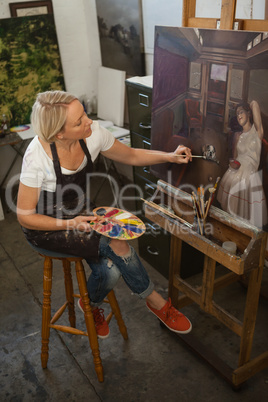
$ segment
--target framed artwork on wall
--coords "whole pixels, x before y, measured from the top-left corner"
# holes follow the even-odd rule
[[[112,5],[110,0],[98,0],[96,3],[100,42],[102,62],[102,66],[119,70],[125,71],[128,76],[145,75],[145,65],[143,47],[143,37],[141,11],[141,0],[113,0]]]
[[[9,118],[12,125],[28,124],[30,120],[31,109],[38,93],[49,90],[64,90],[65,86],[54,20],[52,13],[45,15],[38,15],[15,18],[0,19],[0,30],[2,34],[0,46],[0,86],[1,90],[0,107],[0,114],[5,113]]]
[[[9,3],[10,11],[12,17],[17,17],[28,16],[46,14],[53,14],[53,9],[52,2],[51,0],[48,0],[44,1],[37,1],[19,2],[15,2]]]

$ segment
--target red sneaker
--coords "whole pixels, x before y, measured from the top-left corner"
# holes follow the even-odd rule
[[[190,332],[192,328],[191,322],[181,313],[176,309],[172,306],[170,297],[167,302],[163,307],[161,310],[159,310],[155,309],[148,304],[148,301],[146,304],[149,310],[157,316],[171,331],[182,334],[186,334]]]
[[[97,308],[92,309],[93,316],[95,324],[97,335],[100,339],[104,339],[108,337],[110,332],[108,324],[104,316],[104,310],[97,307]],[[84,308],[83,303],[81,297],[78,301],[78,306],[80,310],[84,313]]]

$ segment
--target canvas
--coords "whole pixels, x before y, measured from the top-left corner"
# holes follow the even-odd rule
[[[98,0],[96,2],[100,41],[102,61],[102,66],[125,71],[128,76],[144,75],[145,70],[144,63],[144,55],[142,51],[143,45],[143,41],[141,17],[141,9],[140,0],[114,0],[112,3],[108,0]]]
[[[0,112],[8,115],[13,126],[28,123],[30,122],[30,117],[31,109],[37,94],[47,90],[64,89],[65,87],[53,14],[32,16],[4,19],[0,19],[0,91],[1,95],[0,102]]]
[[[228,212],[246,219],[257,226],[267,225],[268,173],[268,104],[267,100],[268,86],[268,46],[267,33],[189,28],[163,27],[156,27],[154,55],[154,70],[152,116],[152,149],[167,151],[174,151],[178,145],[182,144],[191,148],[193,155],[204,156],[200,158],[195,158],[187,165],[155,165],[151,169],[156,176],[190,193],[201,185],[206,189],[215,184],[217,177],[221,178],[218,188],[218,197],[214,199],[214,204],[221,207]],[[243,102],[259,105],[261,123],[263,127],[263,135],[258,139],[256,135],[249,138],[248,143],[243,140],[243,128],[236,109]],[[232,159],[241,165],[234,175],[226,173],[231,169],[236,170],[238,165],[232,166]],[[231,186],[233,190],[232,199],[226,195]],[[221,197],[219,191],[221,184],[225,184],[222,191],[225,195]],[[231,177],[236,177],[235,182],[230,184]],[[254,203],[256,210],[250,210]],[[242,204],[247,198],[247,205]],[[243,155],[240,147],[244,147]],[[238,204],[233,206],[233,201]]]

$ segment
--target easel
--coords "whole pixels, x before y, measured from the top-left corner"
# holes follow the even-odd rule
[[[227,29],[231,30],[234,29],[234,23],[238,22],[239,29],[250,31],[268,31],[268,20],[235,20],[236,0],[222,0],[221,12],[220,25],[220,29]],[[217,29],[218,19],[214,18],[196,18],[195,15],[196,4],[196,0],[184,0],[183,5],[182,27],[203,28],[208,28]]]
[[[209,214],[209,219],[214,228],[215,239],[211,240],[207,239],[196,232],[181,225],[180,221],[169,217],[157,208],[145,205],[145,216],[171,233],[170,269],[169,278],[169,294],[174,305],[180,308],[195,302],[204,311],[215,318],[240,337],[240,350],[237,368],[233,369],[219,355],[214,353],[192,334],[184,335],[178,335],[182,341],[207,362],[229,382],[235,389],[254,375],[268,366],[268,350],[251,360],[251,354],[263,269],[267,234],[261,231],[256,231],[254,227],[244,226],[239,220],[233,219],[222,211],[212,208]],[[249,278],[243,323],[214,302],[213,297],[216,290],[223,288],[239,280],[245,273],[249,274]],[[205,256],[203,271],[202,284],[197,289],[180,277],[180,268],[182,244],[183,241],[202,252]],[[235,21],[236,0],[222,0],[222,7],[220,23],[220,29],[233,29],[236,21],[240,29],[255,31],[268,31],[268,20],[259,20]],[[189,211],[193,208],[186,194],[160,180],[155,198],[160,194],[165,197],[164,204],[171,206],[177,215],[184,219],[184,211],[189,218]],[[195,18],[196,0],[184,0],[183,13],[183,27],[217,29],[218,20],[209,18]],[[240,257],[232,256],[224,251],[220,245],[228,239],[234,239],[242,253]],[[216,279],[215,274],[217,262],[230,270],[226,275]],[[183,293],[182,297],[179,292]]]
[[[182,222],[182,219],[187,220],[188,224],[193,224],[194,218],[191,195],[161,180],[158,180],[156,193],[154,194],[153,201],[170,206],[174,211],[172,218],[167,214],[154,202],[145,205],[145,216],[166,230],[171,233],[171,242],[169,280],[169,292],[173,305],[180,309],[185,306],[195,303],[211,317],[213,317],[240,337],[240,350],[237,368],[233,369],[230,365],[225,362],[225,357],[213,351],[192,333],[185,335],[176,334],[185,344],[208,363],[219,373],[235,388],[263,369],[268,367],[268,350],[251,360],[251,355],[263,269],[267,233],[238,219],[215,207],[211,207],[208,214],[207,221],[213,228],[211,237],[202,236],[195,230]],[[245,305],[243,312],[243,322],[214,301],[215,292],[239,281],[244,274],[249,274],[249,278]],[[187,280],[182,279],[180,275],[181,255],[183,241],[204,254],[204,260],[202,282],[200,286],[194,286]],[[236,243],[239,251],[235,256],[231,254],[222,248],[222,242],[232,239]],[[216,277],[216,263],[227,268],[227,273]]]

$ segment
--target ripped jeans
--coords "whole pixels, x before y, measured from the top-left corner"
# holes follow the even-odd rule
[[[99,245],[99,262],[87,261],[92,271],[87,283],[87,287],[91,303],[91,305],[96,306],[100,304],[107,295],[114,287],[121,276],[132,292],[142,298],[146,298],[152,293],[154,286],[134,249],[130,246],[130,252],[125,256],[118,256],[112,249],[109,244],[112,239],[102,236]]]

